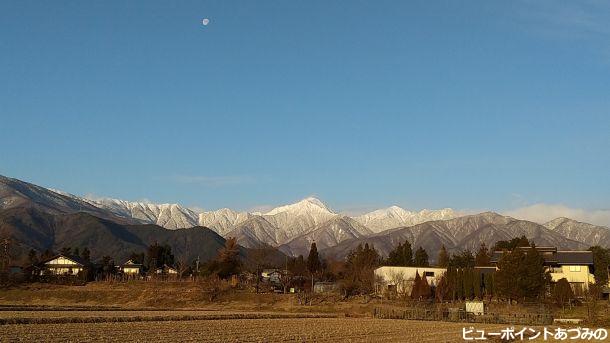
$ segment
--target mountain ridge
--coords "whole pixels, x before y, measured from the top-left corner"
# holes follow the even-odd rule
[[[322,201],[314,197],[308,197],[292,204],[278,206],[264,213],[240,212],[227,208],[212,211],[196,210],[176,204],[156,204],[148,202],[133,202],[111,198],[88,199],[57,190],[53,190],[15,179],[0,176],[0,211],[17,208],[30,207],[55,215],[85,212],[97,217],[125,225],[139,225],[150,224],[172,231],[200,226],[209,228],[224,238],[235,237],[239,244],[247,248],[271,246],[293,255],[305,254],[314,240],[320,248],[328,253],[341,255],[346,246],[352,246],[354,242],[377,242],[383,254],[406,238],[413,244],[422,244],[433,250],[428,253],[434,255],[434,250],[445,244],[448,249],[476,249],[480,243],[526,235],[537,243],[555,244],[561,247],[583,247],[597,244],[610,247],[610,229],[565,218],[557,218],[543,225],[513,218],[488,211],[474,215],[467,215],[449,208],[434,210],[408,211],[396,205],[352,217],[334,211]],[[38,237],[33,230],[34,240]]]

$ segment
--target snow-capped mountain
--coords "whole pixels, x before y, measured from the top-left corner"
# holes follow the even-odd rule
[[[315,226],[312,230],[307,232],[292,239],[279,247],[280,251],[293,256],[303,255],[306,256],[312,242],[316,242],[317,249],[323,249],[335,246],[340,243],[347,240],[367,236],[374,233],[370,229],[359,223],[352,218],[338,215],[325,222]]]
[[[98,200],[90,200],[91,203],[99,207],[110,211],[120,216],[133,218],[143,223],[155,224],[170,229],[186,228],[196,226],[198,223],[199,215],[193,211],[176,204],[158,204],[139,202],[132,202],[114,199],[102,199]]]
[[[391,206],[391,207],[374,211],[353,218],[363,225],[375,232],[379,232],[398,227],[410,226],[433,220],[441,220],[452,219],[460,215],[453,210],[448,208],[437,210],[424,210],[417,212],[409,211],[397,206]]]
[[[114,222],[122,225],[143,224],[154,224],[169,229],[189,228],[198,225],[208,227],[225,237],[236,237],[241,245],[247,247],[274,246],[289,254],[306,254],[312,241],[331,255],[344,256],[350,249],[365,241],[374,245],[383,254],[407,238],[414,246],[421,245],[433,256],[442,244],[451,250],[476,249],[481,242],[490,245],[497,241],[524,235],[538,244],[556,246],[562,248],[585,248],[592,245],[610,246],[610,229],[564,218],[559,218],[542,225],[489,212],[466,216],[450,209],[410,211],[394,206],[355,217],[348,217],[336,213],[318,199],[310,197],[292,204],[277,207],[265,213],[253,213],[239,212],[225,208],[213,211],[194,210],[178,204],[159,204],[111,199],[88,199],[14,179],[0,176],[0,211],[6,215],[12,226],[15,222],[13,216],[30,217],[43,213],[53,221],[64,215],[73,215],[84,223],[81,230],[96,230],[89,223],[101,218],[103,225],[110,225]]]
[[[318,199],[310,197],[293,204],[277,207],[262,215],[268,222],[285,232],[287,239],[293,238],[308,231],[314,227],[329,220],[337,215]],[[280,244],[285,243],[282,240]]]
[[[199,225],[211,228],[221,235],[224,236],[239,224],[251,218],[254,215],[244,212],[237,212],[227,208],[217,210],[199,213],[199,217],[198,221]]]
[[[322,215],[333,214],[335,213],[321,201],[314,197],[308,197],[296,203],[291,204],[277,207],[265,213],[265,215],[271,216],[282,213],[287,213],[291,214],[295,216],[301,216]]]
[[[225,234],[224,237],[235,237],[240,245],[250,248],[256,248],[263,245],[277,246],[289,239],[287,233],[268,221],[262,216],[253,216],[245,221],[236,225],[233,229]]]
[[[315,230],[315,228],[331,219],[339,216],[318,199],[310,197],[293,204],[277,207],[263,214],[250,214],[248,219],[235,225],[233,229],[224,234],[225,237],[236,237],[239,244],[249,247],[262,243],[273,246],[277,246],[285,243],[302,234]]]
[[[256,247],[262,244],[279,247],[287,253],[300,254],[307,250],[312,241],[316,241],[320,248],[331,247],[346,240],[362,237],[393,228],[409,226],[432,220],[452,219],[458,214],[451,209],[433,210],[424,210],[417,212],[408,211],[396,206],[375,211],[353,218],[337,214],[317,198],[309,197],[295,203],[276,207],[265,213],[255,213],[239,212],[226,208],[213,211],[198,211],[184,207],[178,204],[158,204],[142,202],[135,202],[113,199],[84,199],[67,193],[66,196],[85,201],[101,209],[109,211],[120,217],[133,219],[140,223],[155,224],[170,229],[186,228],[198,225],[208,227],[225,237],[236,237],[239,244],[245,247]]]
[[[123,217],[117,216],[110,212],[102,209],[79,197],[63,192],[56,191],[16,179],[7,177],[0,175],[0,210],[5,210],[19,208],[35,208],[51,214],[82,212],[86,212],[94,215],[97,217],[111,220],[117,222],[135,222],[132,220],[127,220]]]
[[[548,229],[558,233],[567,238],[584,243],[590,246],[599,245],[606,245],[610,244],[610,229],[606,227],[585,223],[563,217],[559,217],[542,225]]]
[[[400,243],[408,240],[414,248],[423,247],[428,253],[431,260],[435,260],[442,245],[451,252],[457,252],[465,250],[476,251],[482,242],[490,247],[500,240],[509,240],[516,237],[526,236],[530,240],[541,246],[553,246],[563,249],[586,249],[588,245],[567,238],[539,224],[523,220],[516,219],[491,212],[485,212],[478,214],[459,217],[447,220],[430,221],[411,226],[392,229],[371,235],[344,241],[321,252],[325,255],[337,258],[343,258],[353,249],[362,244],[367,243],[374,246],[380,254],[385,256]]]

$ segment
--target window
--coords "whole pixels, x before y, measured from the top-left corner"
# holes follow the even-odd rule
[[[424,272],[424,276],[427,277],[434,277],[434,272]]]
[[[580,272],[581,270],[581,266],[569,266],[569,271],[572,272]]]

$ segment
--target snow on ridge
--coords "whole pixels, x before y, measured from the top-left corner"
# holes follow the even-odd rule
[[[272,216],[281,213],[288,213],[298,215],[300,215],[312,212],[335,214],[330,208],[317,198],[313,197],[309,197],[297,202],[292,204],[280,206],[273,209],[265,213],[265,215]]]
[[[424,209],[418,212],[406,210],[398,206],[392,206],[387,208],[376,210],[353,218],[363,225],[368,227],[375,232],[379,232],[402,226],[410,226],[422,223],[427,221],[452,219],[460,215],[457,212],[449,208],[445,208],[437,210],[432,210]]]

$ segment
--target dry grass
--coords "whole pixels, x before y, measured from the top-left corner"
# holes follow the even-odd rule
[[[25,324],[51,324],[84,323],[123,322],[166,321],[213,320],[256,319],[302,318],[331,318],[337,316],[330,314],[302,313],[245,312],[211,311],[202,311],[185,310],[181,311],[0,311],[0,325]]]
[[[95,309],[111,307],[118,309],[191,309],[269,312],[313,312],[336,313],[363,316],[370,316],[376,303],[369,303],[361,299],[353,299],[349,301],[338,301],[334,299],[323,299],[312,306],[299,306],[295,294],[254,294],[244,291],[237,291],[226,294],[214,301],[210,301],[197,284],[190,282],[135,282],[108,284],[104,282],[93,282],[83,286],[69,286],[42,284],[32,284],[7,290],[0,290],[0,307],[8,305],[14,306],[21,305],[45,307],[68,306],[78,309],[89,308]]]
[[[463,342],[461,335],[464,324],[454,323],[442,323],[396,320],[383,320],[356,318],[312,318],[308,319],[257,319],[184,321],[112,323],[76,323],[68,324],[4,325],[0,326],[0,337],[7,341],[27,342],[34,341],[60,342],[69,341],[89,342],[160,341],[234,342],[283,342],[287,341],[348,342]],[[499,330],[503,326],[495,325],[476,325],[480,328]]]

